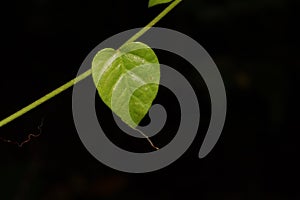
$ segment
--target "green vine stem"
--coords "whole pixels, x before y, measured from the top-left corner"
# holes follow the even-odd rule
[[[1,121],[0,122],[0,127],[1,127],[11,122],[21,116],[40,105],[66,90],[76,84],[82,80],[83,80],[92,74],[92,70],[90,69],[63,85],[49,93],[32,103],[6,118]],[[140,37],[158,22],[166,15],[178,4],[183,0],[176,0],[172,3],[165,9],[155,18],[153,20],[137,33],[130,38],[125,44],[136,41],[139,37]]]

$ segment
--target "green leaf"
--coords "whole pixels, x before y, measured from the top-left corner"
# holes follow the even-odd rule
[[[132,127],[136,127],[148,112],[157,94],[160,77],[160,66],[157,57],[152,49],[145,44],[138,42],[133,42],[124,45],[120,49],[116,50],[109,48],[104,49],[98,52],[94,58],[92,64],[92,73],[93,79],[99,94],[104,103],[127,124]]]
[[[174,0],[149,0],[148,7],[152,7],[159,4],[160,4],[168,3]]]

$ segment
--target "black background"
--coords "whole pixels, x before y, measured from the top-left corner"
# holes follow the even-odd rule
[[[20,148],[12,143],[0,142],[0,199],[122,199],[180,199],[184,198],[209,199],[299,199],[299,109],[298,87],[299,61],[299,34],[298,1],[286,0],[185,0],[156,26],[174,29],[190,36],[199,42],[210,54],[216,63],[223,77],[228,97],[228,114],[222,136],[213,151],[206,157],[200,160],[197,155],[207,127],[209,116],[209,100],[206,88],[201,78],[190,71],[191,66],[174,55],[158,51],[158,56],[162,63],[173,66],[187,76],[193,84],[200,101],[202,119],[198,135],[190,149],[178,160],[169,166],[156,172],[141,174],[132,174],[116,171],[100,163],[88,153],[78,136],[73,122],[72,111],[71,89],[67,91],[27,114],[0,129],[0,138],[13,141],[24,141],[29,134],[39,134],[38,126],[42,123],[41,135]],[[0,84],[1,88],[0,119],[4,118],[75,77],[78,69],[87,54],[104,39],[125,30],[144,26],[167,5],[163,5],[148,9],[146,0],[133,1],[69,0],[31,0],[21,1],[13,0],[1,4],[1,75]],[[100,118],[104,116],[107,133],[112,140],[121,147],[136,151],[151,151],[146,140],[133,140],[123,135],[111,120],[110,113],[98,98],[97,106]],[[169,106],[169,115],[168,122],[163,130],[165,136],[153,138],[157,145],[163,146],[169,142],[176,132],[179,114],[176,102],[168,90],[161,88],[156,102]],[[146,124],[150,120],[146,118],[142,123]]]

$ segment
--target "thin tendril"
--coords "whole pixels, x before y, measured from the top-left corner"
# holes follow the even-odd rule
[[[0,137],[0,139],[2,142],[14,144],[21,148],[22,146],[23,148],[23,145],[29,142],[34,138],[36,138],[40,136],[42,132],[42,128],[44,123],[44,117],[41,121],[40,125],[36,128],[40,131],[39,132],[38,134],[29,134],[27,137],[27,139],[21,142],[15,141],[8,139],[7,139]]]
[[[155,150],[159,150],[159,148],[154,145],[154,144],[149,137],[150,136],[148,136],[141,131],[141,130],[134,128],[134,130],[135,130],[141,134],[142,136],[146,138],[149,143]]]

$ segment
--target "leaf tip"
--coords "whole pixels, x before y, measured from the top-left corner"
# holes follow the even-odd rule
[[[148,7],[149,8],[150,8],[157,5],[171,2],[172,1],[174,0],[149,0]]]

